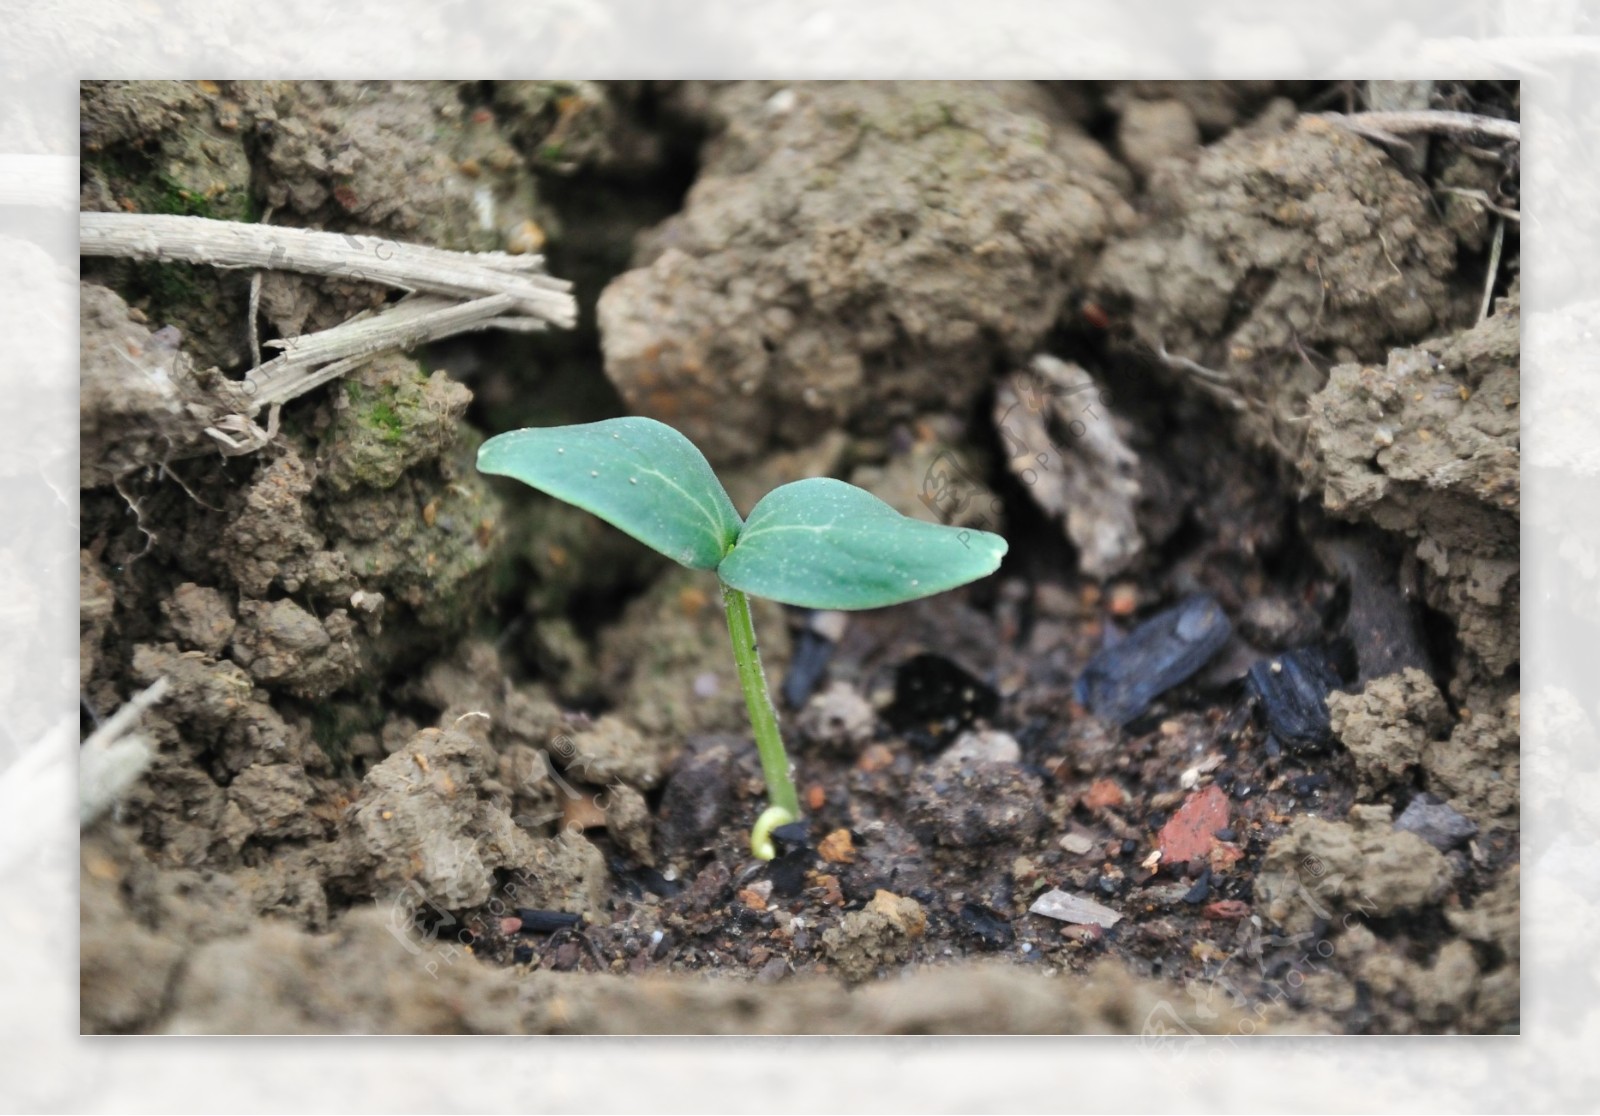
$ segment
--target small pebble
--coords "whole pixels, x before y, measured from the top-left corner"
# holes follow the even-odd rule
[[[1426,793],[1418,793],[1395,822],[1395,830],[1413,832],[1441,851],[1447,851],[1476,835],[1478,828],[1473,822],[1439,799]]]
[[[1120,913],[1087,897],[1075,896],[1059,889],[1054,889],[1040,896],[1029,909],[1031,913],[1075,924],[1091,924],[1106,928],[1114,926],[1123,917]]]
[[[1076,833],[1069,833],[1060,839],[1059,844],[1067,852],[1079,855],[1089,852],[1094,846],[1092,839],[1085,835]]]

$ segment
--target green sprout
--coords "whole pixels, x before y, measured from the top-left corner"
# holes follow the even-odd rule
[[[1006,540],[990,532],[939,525],[906,517],[867,491],[835,479],[814,478],[783,485],[766,494],[743,519],[703,455],[685,436],[657,420],[627,417],[586,424],[518,430],[493,437],[480,447],[476,463],[480,472],[510,477],[591,513],[688,568],[714,570],[719,578],[737,667],[767,787],[769,803],[752,828],[750,850],[761,860],[775,857],[772,830],[801,818],[801,811],[760,660],[747,593],[807,609],[861,610],[888,606],[943,592],[994,573],[1007,549]]]

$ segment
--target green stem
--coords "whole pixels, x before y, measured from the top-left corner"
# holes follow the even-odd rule
[[[800,810],[797,793],[789,773],[789,764],[778,727],[776,714],[769,695],[760,659],[746,594],[724,583],[721,588],[740,681],[754,733],[770,802],[752,831],[751,849],[758,858],[769,861],[776,854],[770,835],[772,828],[800,819]]]

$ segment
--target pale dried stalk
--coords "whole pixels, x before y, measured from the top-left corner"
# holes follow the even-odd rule
[[[1497,218],[1495,222],[1491,251],[1478,319],[1480,323],[1488,317],[1492,308],[1494,287],[1497,279],[1503,250],[1506,222]]]
[[[575,325],[577,313],[570,283],[544,274],[542,256],[457,252],[372,237],[164,215],[80,212],[80,251],[84,255],[195,263],[227,269],[282,270],[382,284],[414,293],[400,302],[323,331],[268,343],[282,355],[254,367],[242,381],[223,381],[206,402],[213,412],[204,431],[228,453],[250,453],[269,443],[277,432],[277,408],[385,351],[404,350],[464,332],[492,328],[523,332]],[[259,295],[258,284],[253,284],[250,310],[252,338]],[[265,430],[250,421],[265,408],[272,416]]]
[[[131,698],[88,737],[81,746],[79,758],[80,825],[88,825],[113,804],[131,787],[148,765],[153,755],[153,748],[148,738],[134,731],[142,714],[165,697],[170,687],[169,679],[162,677]]]
[[[1445,132],[1482,135],[1494,139],[1520,142],[1520,124],[1514,121],[1474,114],[1443,110],[1420,110],[1405,112],[1372,111],[1350,114],[1320,113],[1315,116],[1346,127],[1355,132],[1388,142],[1406,142],[1398,138],[1406,134]]]
[[[1487,211],[1504,218],[1509,221],[1520,224],[1520,211],[1496,205],[1484,190],[1446,186],[1434,186],[1434,192],[1462,197],[1475,202]]]
[[[576,305],[567,282],[531,272],[543,265],[540,257],[519,258],[499,253],[481,254],[454,252],[374,237],[168,215],[88,212],[80,213],[80,253],[84,255],[195,263],[216,267],[296,271],[466,299],[506,294],[518,313],[567,328],[576,323]]]
[[[253,371],[241,383],[240,390],[246,397],[247,414],[254,415],[264,407],[284,403],[336,378],[377,353],[392,350],[406,350],[439,338],[490,327],[517,330],[546,329],[546,323],[532,318],[508,316],[516,313],[517,301],[512,295],[494,295],[464,303],[423,295],[407,299],[377,314],[360,316],[324,331],[266,343],[268,347],[282,349],[284,353]]]
[[[1408,112],[1428,110],[1434,83],[1429,80],[1372,80],[1367,82],[1367,100],[1373,112]],[[1409,145],[1409,149],[1398,153],[1397,157],[1412,173],[1421,174],[1427,166],[1428,141],[1424,137]]]

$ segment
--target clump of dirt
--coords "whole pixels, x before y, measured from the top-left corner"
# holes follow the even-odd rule
[[[1382,918],[1434,904],[1444,897],[1452,882],[1451,868],[1444,855],[1416,835],[1394,829],[1391,809],[1385,805],[1354,806],[1346,823],[1307,816],[1295,819],[1287,833],[1269,846],[1256,881],[1256,894],[1265,916],[1294,934],[1309,931],[1318,918],[1329,919],[1352,910]]]
[[[1501,301],[1495,314],[1470,329],[1389,353],[1385,365],[1342,364],[1332,369],[1326,386],[1310,401],[1308,482],[1321,492],[1325,508],[1343,518],[1367,520],[1416,542],[1415,554],[1425,572],[1424,591],[1429,604],[1452,618],[1473,675],[1497,678],[1520,658],[1519,623],[1520,314],[1517,296]]]
[[[612,281],[599,303],[607,373],[632,409],[676,424],[716,463],[750,459],[774,442],[798,447],[844,425],[884,431],[890,421],[927,409],[961,409],[979,393],[996,356],[1026,357],[1048,331],[1105,238],[1132,219],[1120,190],[1087,160],[1072,161],[1052,149],[1053,135],[1075,130],[1067,122],[1053,129],[1049,104],[1026,87],[927,84],[833,83],[788,85],[734,84],[712,97],[719,130],[707,149],[686,209],[647,236],[636,268]]]
[[[907,804],[907,818],[912,829],[922,834],[926,843],[959,848],[1014,844],[1035,837],[1045,820],[1037,808],[1044,791],[1039,776],[1021,765],[1021,752],[1013,739],[994,733],[1006,743],[999,747],[980,745],[968,737],[954,744],[915,777]]]
[[[113,290],[88,282],[80,284],[80,477],[86,487],[105,485],[138,468],[164,462],[197,443],[200,425],[187,406],[200,394],[194,388],[193,360],[181,350],[174,330],[149,330],[146,315],[132,310]]]
[[[493,780],[499,762],[488,742],[464,731],[427,729],[366,774],[357,803],[341,826],[342,847],[331,855],[343,858],[332,875],[354,894],[391,898],[407,914],[424,905],[446,912],[478,906],[490,899],[500,870],[513,871],[532,892],[523,897],[529,905],[599,914],[605,865],[594,846],[579,838],[534,838],[513,820],[504,788]]]
[[[1422,759],[1429,783],[1454,806],[1486,828],[1514,827],[1521,800],[1520,786],[1521,702],[1520,693],[1498,694],[1491,691],[1463,711],[1464,715],[1447,740],[1433,742]]]
[[[1324,386],[1328,364],[1381,357],[1387,348],[1469,320],[1472,294],[1456,277],[1456,241],[1436,216],[1427,193],[1372,144],[1327,122],[1298,116],[1287,100],[1270,103],[1254,121],[1203,150],[1193,164],[1166,162],[1153,169],[1145,205],[1151,223],[1139,234],[1107,245],[1092,285],[1139,342],[1154,352],[1170,354],[1177,378],[1241,411],[1239,428],[1252,439],[1287,448],[1293,459],[1308,398]]]
[[[823,948],[838,971],[848,982],[859,982],[869,978],[886,967],[904,960],[910,943],[925,933],[927,920],[919,903],[880,889],[865,908],[845,916],[838,926],[825,932],[822,938]]]
[[[1421,671],[1410,667],[1403,672],[1376,679],[1357,694],[1336,693],[1329,696],[1327,703],[1333,731],[1353,757],[1363,795],[1386,789],[1396,783],[1406,781],[1414,774],[1432,740],[1442,736],[1450,723],[1449,710],[1431,679]]]

